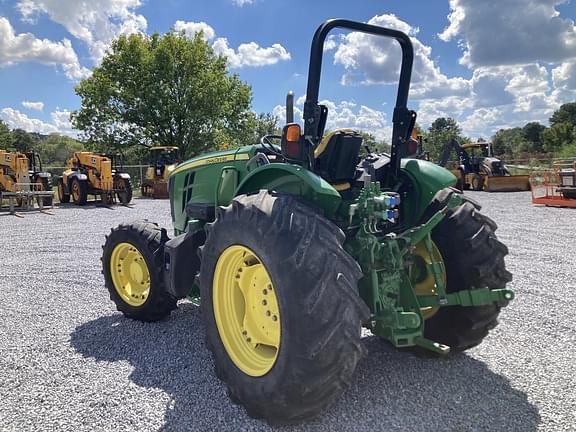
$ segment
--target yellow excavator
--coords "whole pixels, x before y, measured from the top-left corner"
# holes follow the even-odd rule
[[[180,161],[179,152],[178,147],[168,146],[149,147],[150,156],[149,165],[146,172],[146,177],[142,183],[141,190],[142,196],[156,198],[168,198],[168,178]]]
[[[504,163],[493,155],[490,143],[486,142],[479,142],[460,145],[457,140],[453,139],[446,143],[442,149],[440,158],[438,165],[445,167],[448,163],[452,151],[456,152],[458,159],[458,166],[451,169],[451,170],[458,180],[458,188],[462,190],[470,189],[475,191],[500,192],[530,191],[529,175],[512,175]]]
[[[14,197],[18,207],[26,206],[27,207],[33,206],[34,199],[38,202],[39,206],[52,206],[53,198],[53,193],[50,184],[51,174],[43,171],[42,164],[39,154],[33,151],[23,153],[4,150],[0,150],[0,192],[2,196],[7,198]]]
[[[132,200],[132,186],[130,175],[122,171],[120,166],[115,165],[113,156],[94,152],[75,152],[72,158],[67,161],[67,168],[58,182],[58,196],[61,203],[69,203],[71,198],[76,205],[86,205],[89,195],[100,196],[103,204],[107,205],[115,203],[117,198],[121,204],[126,205]]]

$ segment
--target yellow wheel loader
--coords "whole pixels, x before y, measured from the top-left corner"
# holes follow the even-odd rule
[[[51,174],[43,171],[42,164],[39,154],[33,151],[23,153],[0,150],[0,193],[2,197],[10,200],[14,200],[17,206],[29,208],[34,206],[34,200],[38,203],[39,207],[52,206],[53,198],[53,193],[50,184]]]
[[[529,175],[512,175],[504,163],[499,159],[494,157],[490,143],[486,142],[480,142],[461,145],[454,138],[448,142],[443,147],[438,165],[445,167],[447,164],[452,151],[456,152],[458,159],[458,166],[451,169],[452,173],[457,177],[458,181],[457,185],[459,189],[464,190],[470,189],[476,191],[499,192],[505,192],[526,191],[530,190]]]
[[[86,205],[89,195],[100,196],[103,204],[107,205],[115,203],[117,199],[121,204],[126,205],[132,200],[132,186],[130,175],[122,171],[121,167],[115,165],[113,156],[109,155],[91,152],[75,152],[72,158],[67,161],[67,168],[58,182],[58,195],[61,203],[69,203],[71,198],[76,205]]]
[[[168,198],[168,179],[170,175],[180,161],[178,147],[150,147],[150,156],[149,165],[146,172],[146,177],[142,183],[141,190],[142,196],[156,198]]]

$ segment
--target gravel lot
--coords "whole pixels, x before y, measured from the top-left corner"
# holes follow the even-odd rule
[[[265,423],[248,418],[243,410],[229,402],[223,385],[212,375],[212,360],[204,345],[204,329],[198,309],[186,302],[165,322],[150,324],[129,321],[116,312],[103,286],[99,259],[104,236],[112,226],[124,221],[147,218],[170,228],[169,202],[138,199],[133,208],[73,207],[55,208],[53,216],[29,213],[23,218],[0,214],[0,234],[2,239],[0,279],[0,431],[45,431],[270,430]],[[576,210],[532,207],[528,193],[489,194],[473,193],[469,194],[484,205],[483,211],[499,223],[499,237],[509,246],[508,268],[515,276],[511,285],[518,297],[501,315],[501,325],[478,347],[465,354],[446,359],[422,359],[408,353],[399,352],[374,337],[364,339],[370,355],[359,365],[355,382],[337,404],[316,421],[281,430],[430,431],[567,431],[576,429],[576,344],[574,236],[576,229]]]

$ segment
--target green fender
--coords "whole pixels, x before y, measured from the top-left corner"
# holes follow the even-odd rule
[[[404,214],[409,216],[410,220],[408,223],[411,225],[418,224],[428,206],[437,192],[445,188],[450,187],[455,185],[457,181],[456,177],[448,170],[433,163],[424,160],[412,159],[402,159],[401,164],[402,173],[409,178],[414,187],[414,193],[408,195],[407,202],[404,203]]]
[[[234,195],[237,195],[256,192],[262,189],[272,190],[300,196],[305,200],[314,204],[322,209],[327,217],[333,217],[336,213],[341,201],[341,196],[330,184],[320,177],[312,172],[296,165],[280,163],[275,163],[262,166],[250,172],[243,180],[237,188]]]

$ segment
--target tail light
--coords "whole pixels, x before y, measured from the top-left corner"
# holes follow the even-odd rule
[[[418,148],[419,144],[417,140],[411,137],[406,143],[407,147],[406,152],[407,150],[407,155],[414,155],[418,152]]]
[[[298,124],[292,123],[293,124],[288,124],[284,127],[283,131],[281,144],[282,154],[289,159],[302,160],[304,159],[304,147],[301,138],[301,129]]]

